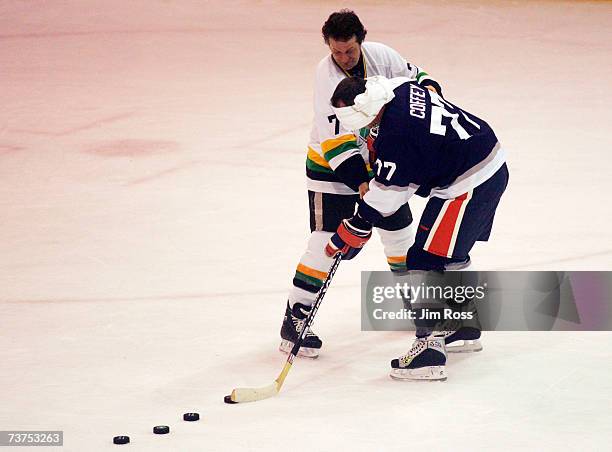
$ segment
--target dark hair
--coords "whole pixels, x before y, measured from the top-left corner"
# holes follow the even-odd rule
[[[322,27],[322,33],[325,43],[329,45],[329,39],[331,38],[338,41],[348,41],[354,36],[356,37],[357,43],[361,44],[366,36],[367,32],[357,15],[352,11],[348,9],[343,9],[338,12],[332,13]]]
[[[366,80],[359,77],[350,77],[342,80],[337,86],[330,100],[331,104],[335,107],[339,107],[339,102],[342,101],[346,107],[355,104],[354,100],[356,96],[366,91]]]

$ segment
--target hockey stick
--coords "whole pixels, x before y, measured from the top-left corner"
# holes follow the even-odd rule
[[[338,253],[335,257],[331,267],[314,302],[310,313],[305,322],[298,338],[291,351],[281,372],[275,381],[271,384],[263,387],[255,388],[234,388],[230,396],[225,396],[224,401],[227,403],[236,403],[251,402],[261,400],[272,397],[278,394],[291,367],[294,359],[297,355],[308,330],[320,305],[332,279],[339,265],[342,258],[342,253]]]

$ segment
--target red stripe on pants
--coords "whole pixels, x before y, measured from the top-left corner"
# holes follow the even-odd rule
[[[456,225],[458,217],[462,204],[467,199],[467,193],[464,193],[451,201],[434,234],[427,251],[433,254],[447,257],[449,253],[449,248]]]

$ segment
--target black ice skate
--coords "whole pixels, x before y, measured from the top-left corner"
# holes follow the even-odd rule
[[[299,303],[295,303],[292,310],[287,303],[286,310],[280,334],[282,339],[279,350],[286,353],[290,352],[298,338],[302,330],[307,317],[310,313],[311,307]],[[322,342],[318,336],[308,328],[306,335],[303,341],[297,356],[312,358],[318,357]]]
[[[448,353],[463,353],[478,352],[483,349],[482,345],[480,341],[481,331],[476,328],[465,326],[455,330],[449,330],[441,331],[440,334],[443,335]]]
[[[474,310],[473,319],[467,320],[450,320],[446,321],[440,326],[440,330],[433,333],[437,336],[444,336],[447,352],[450,353],[461,353],[478,352],[483,349],[480,339],[481,335],[481,327],[476,313]]]
[[[416,339],[412,347],[407,354],[391,361],[391,368],[390,377],[397,380],[418,381],[416,380],[442,381],[446,380],[445,364],[447,356],[443,336],[431,336]]]

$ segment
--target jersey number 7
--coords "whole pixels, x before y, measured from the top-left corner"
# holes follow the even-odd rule
[[[334,134],[337,135],[339,134],[340,128],[340,123],[335,114],[333,115],[329,115],[328,118],[328,122],[331,123],[335,121],[335,130]]]

